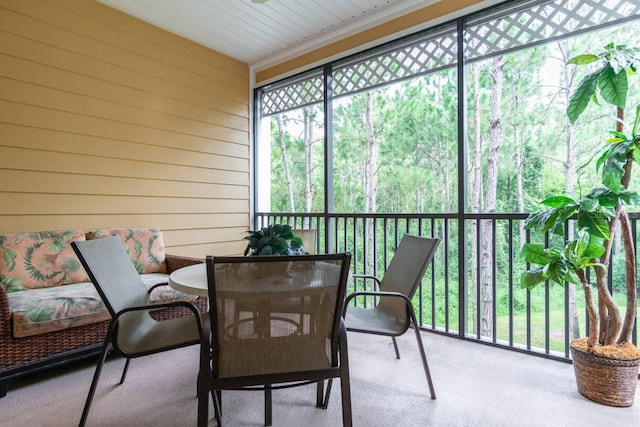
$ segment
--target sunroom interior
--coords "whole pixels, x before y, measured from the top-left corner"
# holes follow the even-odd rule
[[[256,8],[260,14],[240,16],[250,20],[286,9],[287,0],[243,1],[242,8],[227,1],[145,2],[134,5],[124,0],[1,0],[0,5],[3,42],[0,46],[3,112],[0,121],[0,235],[32,231],[121,227],[152,227],[163,231],[167,253],[200,258],[210,255],[243,255],[246,231],[277,223],[318,230],[316,252],[351,251],[354,273],[382,274],[404,232],[440,238],[443,242],[414,302],[422,328],[445,340],[453,337],[497,355],[506,349],[550,363],[569,364],[569,340],[586,322],[584,311],[570,312],[570,289],[547,288],[537,293],[519,289],[518,246],[528,238],[522,226],[545,184],[544,172],[567,167],[567,159],[551,159],[552,147],[565,143],[552,129],[560,129],[569,88],[576,88],[578,76],[561,90],[556,87],[569,57],[613,43],[639,46],[640,5],[634,0],[519,1],[475,0],[452,1],[434,0],[356,1],[361,17],[340,8],[341,0],[327,2],[338,22],[286,41],[284,33],[260,21],[247,21],[257,34],[235,33],[223,25],[226,12],[236,16]],[[378,188],[374,188],[367,167],[366,114],[379,107],[376,138],[407,143],[407,147],[379,145]],[[498,93],[519,93],[503,104],[502,134],[493,142],[490,128],[500,122],[490,105],[498,69],[504,71]],[[202,11],[219,13],[225,35],[207,42]],[[509,173],[494,176],[496,193],[490,203],[490,150],[511,145],[522,149],[502,149],[499,167]],[[401,101],[427,99],[414,116],[399,120]],[[290,6],[286,17],[300,27],[314,10]],[[443,413],[435,425],[491,425],[489,417],[476,424],[468,413],[448,424]],[[636,407],[605,414],[626,423],[639,415]],[[596,111],[583,132],[590,133],[609,117]],[[366,355],[370,341],[356,341],[356,351]],[[521,425],[552,425],[549,418],[534,419]],[[575,164],[576,175],[567,180],[581,185],[583,177]],[[294,168],[286,175],[285,146]],[[262,45],[251,37],[270,37],[275,41]],[[535,75],[527,75],[524,64],[534,63]],[[306,126],[305,117],[311,110],[315,124]],[[421,420],[407,418],[408,425],[423,425]],[[533,114],[533,108],[544,103],[544,112]],[[495,254],[484,264],[483,252]],[[534,170],[541,170],[543,177],[533,178]],[[640,102],[636,90],[630,103]],[[316,147],[304,152],[311,139]],[[396,130],[384,128],[395,120]],[[377,193],[377,202],[364,196]]]

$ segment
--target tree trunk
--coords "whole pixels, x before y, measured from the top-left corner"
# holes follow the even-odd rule
[[[636,259],[634,249],[631,226],[628,215],[623,208],[620,213],[621,235],[623,236],[625,252],[625,262],[626,268],[625,272],[626,280],[626,300],[627,306],[622,329],[618,338],[618,343],[631,342],[632,335],[637,312],[637,293],[635,280],[636,276]]]
[[[575,167],[576,133],[575,126],[572,124],[567,116],[565,119],[565,128],[567,137],[566,144],[565,171],[565,193],[570,197],[574,196],[574,182]],[[581,336],[577,306],[576,291],[576,286],[572,283],[567,283],[568,298],[569,336],[571,340],[575,339]],[[575,67],[568,68],[566,53],[568,48],[566,39],[558,43],[559,50],[562,55],[565,105],[569,105],[570,95],[574,74],[569,70],[574,70]],[[574,235],[574,223],[569,221],[567,225],[567,234],[568,240],[572,240]]]
[[[284,177],[288,192],[289,200],[290,212],[293,213],[295,212],[295,204],[293,188],[293,182],[291,177],[289,160],[288,155],[285,139],[285,135],[283,127],[282,115],[278,114],[276,117],[276,122],[278,131],[279,141],[283,159]]]
[[[471,179],[471,187],[470,210],[475,213],[480,212],[480,202],[482,198],[482,187],[483,183],[482,179],[481,168],[482,142],[480,124],[480,105],[479,100],[480,96],[479,71],[478,66],[476,63],[469,65],[469,72],[472,78],[473,96],[472,104],[473,114],[473,135],[474,145],[473,156],[468,167],[470,171],[469,175]],[[477,298],[478,282],[479,278],[477,269],[478,251],[477,244],[478,240],[476,224],[477,220],[472,220],[470,224],[471,228],[471,290],[473,333],[478,333],[478,318],[477,314],[478,304]]]
[[[522,213],[525,212],[524,192],[523,179],[523,170],[524,158],[522,150],[522,147],[518,146],[515,156],[516,156],[515,162],[516,164],[516,184],[517,200],[518,212]],[[519,230],[520,242],[524,243],[526,239],[526,233],[524,227],[524,222],[519,222]],[[517,136],[518,134],[517,128],[514,131]]]
[[[377,208],[377,183],[378,161],[378,149],[375,138],[373,126],[373,103],[374,93],[369,90],[366,95],[365,125],[367,140],[367,156],[365,166],[365,212],[370,213],[375,213]],[[368,262],[369,271],[372,272],[375,264],[374,237],[374,221],[368,218],[366,229],[367,251],[366,258]]]
[[[497,183],[499,164],[499,153],[501,142],[501,122],[502,118],[501,107],[501,96],[502,92],[504,60],[502,56],[492,59],[490,75],[492,82],[490,101],[491,106],[490,115],[489,147],[487,159],[487,174],[485,203],[483,213],[495,213],[497,197]],[[492,224],[492,220],[483,221],[481,243],[482,248],[481,261],[481,282],[480,280],[482,304],[481,332],[482,336],[491,336],[493,328],[493,318],[494,296],[493,287],[495,279],[493,272],[494,259],[493,246],[494,236]]]
[[[603,268],[595,267],[598,290],[598,307],[600,314],[600,332],[599,343],[602,345],[610,345],[618,342],[618,338],[623,327],[623,321],[622,316],[612,297],[607,284],[607,270]],[[604,254],[600,257],[600,263],[610,267],[613,236],[617,233],[617,229],[621,219],[627,222],[628,218],[622,219],[621,216],[626,216],[626,211],[619,205],[616,209],[616,214],[609,222],[609,239],[604,242],[605,250]],[[621,180],[621,184],[628,189],[631,177],[632,155],[630,153],[624,167],[625,172]],[[616,131],[623,132],[624,109],[617,107],[617,114]],[[633,245],[630,234],[627,236],[623,236],[625,243],[625,257],[632,257],[633,255],[626,252],[633,252]],[[635,279],[635,271],[630,271],[627,267],[626,274],[627,288],[636,286]],[[630,227],[622,231],[623,235],[631,232]],[[632,273],[631,277],[628,273]],[[629,245],[627,248],[627,241]]]
[[[306,107],[303,109],[304,125],[304,145],[305,167],[305,197],[306,213],[312,212],[313,192],[312,167],[312,145],[314,141],[313,131],[314,125],[314,118],[313,107]],[[310,218],[305,217],[303,223],[303,228],[310,228]]]
[[[585,300],[589,321],[589,334],[587,342],[588,347],[591,348],[598,342],[600,321],[598,308],[595,304],[591,287],[585,275],[584,270],[579,270],[577,273],[583,286],[583,288],[585,295]]]
[[[620,335],[617,338],[617,342],[630,342],[635,321],[637,308],[636,259],[632,231],[628,215],[623,207],[618,207],[618,216],[621,228],[621,234],[624,246],[626,271],[625,269],[626,287],[626,301],[627,307],[623,323],[619,331],[614,331]],[[620,183],[628,189],[630,184],[632,168],[634,159],[632,153],[629,153],[624,167],[625,172]],[[616,130],[622,133],[624,130],[624,109],[617,107],[617,120]]]

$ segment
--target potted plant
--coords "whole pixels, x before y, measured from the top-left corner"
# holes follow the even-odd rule
[[[249,241],[243,255],[259,256],[266,255],[304,255],[308,254],[302,246],[302,239],[294,235],[291,226],[284,224],[274,224],[255,231],[248,231],[248,236],[243,238]]]
[[[640,352],[631,342],[636,313],[636,262],[631,224],[624,206],[640,204],[640,194],[629,189],[633,162],[640,159],[640,105],[637,105],[630,135],[625,132],[624,117],[628,85],[627,76],[635,74],[640,58],[639,49],[610,43],[601,54],[586,54],[571,58],[569,64],[598,66],[594,71],[585,76],[570,99],[567,112],[570,121],[574,123],[592,100],[599,105],[599,98],[616,109],[615,130],[610,131],[611,137],[603,147],[594,169],[602,175],[602,187],[594,188],[578,200],[564,195],[547,198],[542,202],[548,209],[529,215],[524,228],[563,235],[565,224],[571,218],[575,219],[576,227],[575,237],[559,248],[529,243],[522,245],[521,256],[532,267],[521,275],[521,287],[531,289],[547,281],[563,285],[568,282],[583,288],[588,316],[588,337],[575,340],[570,345],[579,392],[590,399],[612,406],[629,406],[633,404],[640,360]],[[613,237],[619,231],[624,246],[626,285],[626,310],[624,318],[607,285],[607,270],[611,262]],[[588,271],[595,271],[595,285],[591,283],[594,277]]]

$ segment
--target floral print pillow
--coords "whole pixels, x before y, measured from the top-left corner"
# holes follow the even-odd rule
[[[8,293],[28,289],[42,288],[89,281],[88,276],[72,248],[69,242],[85,240],[84,232],[80,230],[66,230],[62,231],[48,231],[16,234],[0,235],[0,281]]]
[[[162,234],[160,230],[151,228],[113,228],[109,229],[101,229],[88,232],[86,236],[87,240],[112,236],[118,236],[121,240],[139,274],[156,273],[166,273],[165,254],[165,249]]]

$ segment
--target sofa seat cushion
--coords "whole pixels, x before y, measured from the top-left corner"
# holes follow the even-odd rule
[[[13,330],[13,336],[17,338],[31,336],[111,319],[97,291],[91,282],[85,282],[50,288],[32,289],[8,293],[9,305],[12,312]]]
[[[168,281],[169,275],[164,273],[151,273],[147,274],[141,274],[140,276],[146,287],[148,292],[150,290],[155,286],[161,284],[165,284],[165,286],[159,286],[153,289],[149,297],[150,301],[155,302],[166,302],[174,300],[193,301],[196,297],[176,290],[168,286]]]
[[[64,230],[0,235],[0,280],[8,293],[29,289],[52,287],[89,281],[89,279],[79,260],[71,247],[70,242],[85,240],[85,233],[80,230]]]
[[[102,321],[110,319],[110,316],[92,282],[85,282],[50,288],[32,289],[8,293],[9,305],[12,312],[13,330],[13,337],[18,338],[31,336]],[[193,301],[195,297],[172,289],[168,286],[159,286],[150,293],[150,300],[154,302],[169,302],[178,300]],[[147,289],[151,289],[155,284],[168,282],[168,275],[156,273],[140,275]]]
[[[162,232],[160,230],[151,228],[111,228],[105,229],[92,230],[86,233],[86,239],[89,240],[112,236],[118,236],[122,242],[134,265],[139,274],[152,273],[166,273],[166,256]]]

